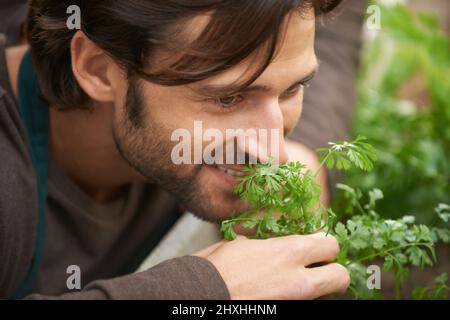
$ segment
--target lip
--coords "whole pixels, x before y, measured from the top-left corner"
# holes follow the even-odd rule
[[[222,164],[219,166],[227,169],[230,169],[236,171],[240,171],[246,166],[242,165],[229,165],[223,164],[222,166]],[[213,167],[217,167],[219,165],[213,165]]]
[[[231,176],[227,174],[214,165],[206,165],[205,168],[207,170],[213,174],[224,183],[224,185],[229,187],[231,188],[235,186],[238,182],[236,178],[238,177]],[[228,166],[222,166],[233,170],[239,171],[242,167],[241,165],[238,169],[235,165],[234,167]]]

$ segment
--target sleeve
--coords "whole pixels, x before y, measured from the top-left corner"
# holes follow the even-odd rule
[[[297,126],[291,134],[290,138],[312,149],[320,147],[326,147],[329,141],[346,140],[350,138],[354,109],[356,100],[355,95],[355,82],[359,64],[359,54],[362,42],[362,37],[361,33],[365,15],[366,1],[354,0],[343,1],[342,9],[338,9],[335,17],[324,25],[319,21],[317,26],[316,37],[316,50],[320,65],[318,74],[305,93],[302,116]],[[337,171],[328,172],[330,193],[333,194],[335,185],[340,177]]]
[[[59,296],[45,296],[36,294],[28,296],[27,299],[55,299],[62,300],[95,299],[151,299],[160,300],[164,299],[183,300],[229,300],[230,296],[229,292],[223,279],[213,264],[207,260],[203,258],[195,256],[185,256],[165,261],[145,271],[113,279],[96,281],[86,286],[84,290]]]
[[[7,94],[4,88],[0,85],[0,177],[1,186],[0,191],[0,298],[7,298],[13,296],[26,275],[34,253],[34,246],[36,233],[37,215],[37,197],[36,184],[32,166],[26,147],[24,130],[21,129],[19,116],[13,101]]]

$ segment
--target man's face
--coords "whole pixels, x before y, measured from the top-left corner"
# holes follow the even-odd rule
[[[259,57],[255,54],[241,64],[217,76],[188,85],[169,87],[154,84],[141,80],[129,81],[129,87],[124,89],[123,98],[116,101],[114,120],[114,136],[117,147],[129,165],[150,181],[158,183],[164,188],[175,195],[185,207],[200,217],[210,221],[220,221],[248,209],[246,204],[232,193],[236,178],[213,165],[199,164],[189,164],[175,165],[171,157],[172,150],[178,142],[171,141],[171,134],[178,129],[187,129],[191,135],[194,146],[194,121],[202,121],[203,131],[211,128],[220,130],[225,138],[227,129],[279,129],[281,134],[280,141],[279,160],[283,162],[287,161],[284,138],[295,126],[301,114],[303,94],[303,79],[307,79],[317,68],[317,62],[314,52],[314,20],[312,16],[293,14],[286,27],[285,33],[274,60],[261,76],[249,87],[253,89],[230,96],[214,96],[214,89],[232,84],[242,77]],[[240,169],[241,165],[223,165],[222,167]],[[212,142],[203,142],[203,148]],[[244,150],[250,154],[252,150]]]

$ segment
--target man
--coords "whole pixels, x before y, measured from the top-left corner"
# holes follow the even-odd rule
[[[323,14],[336,6],[339,1],[195,1],[150,1],[131,4],[127,1],[102,2],[32,1],[26,30],[40,91],[48,106],[49,132],[48,193],[45,211],[46,239],[37,280],[30,292],[33,299],[57,295],[61,298],[158,298],[309,299],[344,291],[349,284],[348,273],[342,266],[332,263],[339,251],[336,239],[322,234],[262,240],[238,239],[229,243],[221,242],[192,255],[166,261],[144,272],[129,275],[178,217],[178,202],[205,220],[219,221],[246,209],[246,204],[232,195],[231,170],[226,174],[214,165],[175,165],[170,156],[175,143],[170,138],[173,131],[180,128],[192,130],[194,121],[201,120],[205,128],[216,128],[222,131],[237,128],[278,129],[282,132],[279,161],[300,160],[317,167],[317,160],[306,146],[284,138],[295,128],[301,112],[303,88],[314,73],[318,65],[314,50],[314,16]],[[2,157],[0,205],[0,293],[2,297],[13,297],[26,279],[35,260],[39,204],[34,163],[28,152],[26,134],[16,101],[27,94],[17,84],[28,46],[7,49],[5,68],[0,72],[0,145]],[[83,291],[66,293],[67,266],[75,264],[82,270]],[[67,29],[67,6],[78,3],[82,14],[81,30]],[[229,164],[226,169],[237,170],[242,166]],[[324,187],[327,176],[323,173],[319,180]]]

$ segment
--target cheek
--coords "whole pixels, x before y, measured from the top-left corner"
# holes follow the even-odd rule
[[[125,97],[123,97],[123,101],[118,99],[114,101],[111,112],[111,123],[112,127],[111,130],[116,133],[121,132],[126,128],[128,129],[129,127],[129,121],[125,109],[126,111]]]
[[[303,88],[300,94],[295,98],[285,102],[282,106],[282,110],[284,121],[284,127],[289,134],[296,126],[300,119],[303,107]]]
[[[153,123],[157,124],[160,129],[159,136],[162,140],[161,143],[174,147],[178,142],[172,140],[172,136],[177,137],[181,132],[183,137],[189,135],[193,141],[195,136],[194,125],[195,121],[199,121],[203,120],[200,113],[196,112],[195,105],[192,105],[192,102],[185,100],[175,94],[176,92],[170,94],[170,92],[159,92],[152,94],[149,98],[149,110],[147,113],[146,117],[151,119]]]
[[[113,99],[114,99],[113,103],[114,113],[117,118],[123,116],[124,112],[125,103],[128,91],[129,81],[126,76],[122,73],[118,67],[113,67],[110,71],[111,84],[113,92]]]

